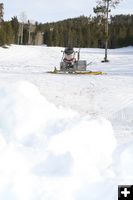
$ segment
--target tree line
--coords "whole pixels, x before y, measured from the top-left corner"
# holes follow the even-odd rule
[[[34,45],[36,44],[36,40],[38,33],[38,25],[34,24],[32,24],[28,21],[24,23],[25,22],[19,22],[17,17],[15,16],[13,17],[12,17],[10,21],[2,21],[0,24],[0,46],[2,46],[6,44],[8,45],[13,44],[20,44],[25,45],[30,44]],[[43,42],[42,43],[43,45]]]
[[[104,45],[105,37],[105,26],[101,18],[97,17],[89,17],[82,16],[73,19],[69,19],[61,21],[54,23],[40,24],[40,28],[44,33],[44,38],[45,43],[49,46],[64,46],[71,45],[75,47],[95,47],[104,48],[105,44]],[[133,45],[133,15],[118,15],[114,16],[111,16],[109,22],[109,33],[108,44],[109,48],[116,48],[126,46]]]
[[[40,23],[36,22],[32,27],[32,31],[30,30],[31,24],[28,22],[24,24],[23,29],[23,39],[21,44],[25,45],[29,44],[36,45],[36,40],[38,33],[41,33],[39,37],[42,37],[42,44],[46,44],[48,46],[60,46],[64,47],[70,45],[74,47],[94,47],[105,48],[105,25],[102,20],[99,16],[91,17],[81,16],[76,18],[72,18],[56,22],[50,23]],[[117,15],[115,16],[111,16],[109,20],[109,26],[108,47],[111,48],[115,48],[133,45],[133,15]],[[21,24],[18,20],[17,17],[13,17],[10,21],[2,21],[0,25],[0,45],[9,44],[20,44],[20,32]],[[29,40],[29,35],[30,37],[30,43]]]

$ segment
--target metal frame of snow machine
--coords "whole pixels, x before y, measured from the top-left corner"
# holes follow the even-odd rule
[[[80,50],[78,51],[74,51],[74,49],[70,47],[66,47],[64,51],[62,51],[63,53],[62,59],[60,63],[60,71],[63,72],[71,72],[82,71],[86,71],[87,65],[87,64],[86,60],[80,60]]]

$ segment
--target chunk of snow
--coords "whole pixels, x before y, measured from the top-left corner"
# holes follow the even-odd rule
[[[83,199],[84,194],[90,192],[90,190],[86,191],[86,186],[91,188],[90,184],[97,186],[105,180],[108,173],[108,169],[112,162],[112,154],[116,146],[116,142],[110,122],[103,118],[99,117],[82,117],[77,113],[73,111],[58,107],[46,100],[44,96],[42,96],[36,86],[26,81],[18,81],[11,84],[1,84],[0,89],[0,145],[0,199],[4,200],[8,200],[10,195],[11,200],[44,200],[76,200]],[[100,189],[102,194],[104,192],[104,183]],[[99,193],[97,193],[94,199],[99,199]]]

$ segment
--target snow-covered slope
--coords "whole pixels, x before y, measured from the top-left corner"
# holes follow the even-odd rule
[[[86,59],[88,63],[93,62],[88,68],[88,70],[101,70],[107,73],[106,75],[92,76],[68,75],[57,75],[45,73],[57,66],[58,68],[61,57],[61,51],[63,48],[56,47],[32,46],[17,46],[13,45],[8,49],[0,48],[0,199],[5,200],[63,200],[61,199],[70,200],[96,200],[101,199],[112,200],[117,199],[117,184],[133,184],[133,175],[132,171],[133,165],[132,155],[133,151],[132,145],[133,133],[133,56],[133,47],[109,50],[109,63],[100,63],[104,55],[104,50],[100,49],[81,49],[81,59]]]
[[[51,102],[58,106],[62,106],[68,108],[78,111],[81,115],[99,115],[104,117],[112,122],[118,142],[124,142],[132,136],[132,131],[133,127],[132,122],[133,94],[133,47],[128,47],[119,49],[109,50],[109,54],[108,57],[110,61],[109,63],[100,63],[104,56],[104,49],[81,49],[81,59],[86,59],[88,63],[92,62],[88,69],[89,70],[99,70],[107,73],[107,75],[99,76],[85,76],[61,75],[51,75],[44,72],[49,70],[53,70],[55,66],[59,66],[62,55],[61,51],[64,48],[39,46],[16,46],[14,45],[7,49],[0,48],[0,79],[8,81],[27,80],[38,86],[41,93]]]

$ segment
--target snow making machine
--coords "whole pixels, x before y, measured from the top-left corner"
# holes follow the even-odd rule
[[[86,60],[80,60],[80,50],[78,51],[74,51],[74,49],[70,47],[67,47],[63,52],[62,61],[61,59],[60,66],[60,71],[62,72],[66,72],[73,73],[77,71],[86,71],[87,65],[87,64]]]
[[[104,74],[101,72],[97,72],[87,71],[87,66],[89,65],[86,60],[81,60],[80,57],[80,48],[79,51],[73,51],[75,50],[71,47],[67,47],[63,50],[65,51],[62,51],[63,55],[60,63],[60,67],[58,70],[55,66],[54,71],[50,71],[47,73],[58,74],[82,74],[95,75]]]

